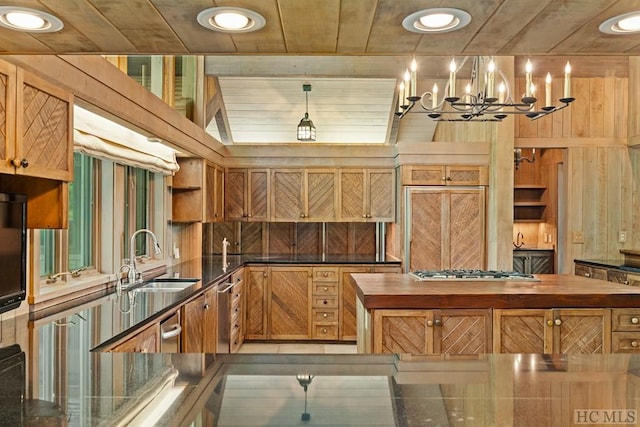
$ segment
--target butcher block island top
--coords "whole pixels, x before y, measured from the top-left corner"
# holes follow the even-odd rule
[[[640,288],[611,282],[571,275],[534,275],[537,280],[528,280],[450,279],[419,281],[407,274],[351,274],[351,280],[356,289],[358,297],[365,309],[413,309],[498,308],[522,309],[535,308],[602,308],[640,308]]]

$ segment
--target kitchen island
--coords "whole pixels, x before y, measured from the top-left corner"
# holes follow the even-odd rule
[[[408,275],[378,274],[354,274],[351,278],[358,294],[358,352],[366,353],[449,354],[516,353],[574,354],[583,353],[640,352],[640,288],[604,281],[569,275],[535,275],[535,280],[440,280],[418,281]]]

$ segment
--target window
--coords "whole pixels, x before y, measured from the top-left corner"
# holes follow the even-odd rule
[[[151,209],[152,204],[152,183],[154,179],[154,174],[144,169],[132,167],[126,167],[125,176],[125,181],[127,184],[125,190],[125,205],[124,209],[125,227],[125,236],[131,236],[136,230],[143,229],[147,229],[152,227]],[[138,237],[135,243],[135,256],[149,256],[147,242],[148,238]],[[127,246],[123,252],[129,256],[128,240],[125,242]]]

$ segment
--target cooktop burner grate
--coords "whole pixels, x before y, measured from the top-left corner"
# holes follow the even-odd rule
[[[516,280],[539,281],[533,275],[521,273],[513,271],[493,270],[458,269],[450,270],[417,270],[409,273],[409,275],[420,281],[450,279],[457,280]]]

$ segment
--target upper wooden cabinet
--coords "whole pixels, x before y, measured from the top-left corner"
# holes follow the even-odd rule
[[[382,222],[395,222],[395,170],[391,169],[341,169],[339,173],[339,220],[354,222],[359,221]]]
[[[479,185],[484,186],[488,185],[488,170],[486,166],[474,165],[459,165],[455,166],[435,165],[405,165],[401,167],[402,173],[402,185],[427,185],[431,186],[436,185],[462,186],[466,185],[477,186]]]
[[[225,219],[228,221],[269,221],[270,217],[270,194],[271,190],[269,169],[241,169],[233,168],[225,170],[225,197],[224,201]]]
[[[271,175],[272,190],[271,221],[289,221],[328,222],[337,220],[337,169],[274,169]]]
[[[172,217],[175,222],[217,222],[223,220],[222,209],[222,203],[223,197],[222,193],[224,177],[223,170],[220,166],[207,163],[203,158],[178,158],[180,168],[173,177],[172,192]]]

